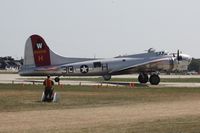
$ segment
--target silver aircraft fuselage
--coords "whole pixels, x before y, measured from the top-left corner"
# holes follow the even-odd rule
[[[122,56],[106,59],[81,58],[77,58],[65,57],[59,55],[53,52],[48,46],[42,37],[38,35],[31,35],[27,40],[25,46],[24,59],[24,63],[19,73],[22,76],[44,76],[48,75],[61,76],[103,76],[105,80],[110,80],[112,75],[130,74],[135,73],[139,73],[138,81],[141,83],[147,83],[148,81],[152,84],[155,85],[159,84],[160,80],[158,73],[161,72],[186,71],[192,59],[189,55],[184,54],[180,54],[179,49],[177,53],[170,54],[170,53],[163,51],[157,52],[153,49],[149,49],[147,53],[143,53],[139,54]],[[56,81],[59,81],[58,77]]]
[[[60,76],[93,76],[114,75],[128,74],[144,72],[148,73],[155,72],[166,72],[183,71],[187,71],[188,66],[190,63],[192,59],[189,55],[181,54],[182,60],[180,61],[176,60],[175,54],[164,53],[166,52],[162,51],[161,52],[149,53],[136,54],[136,55],[123,56],[107,59],[95,59],[87,61],[79,62],[64,64],[60,64],[59,68],[56,67],[58,66],[51,66],[51,68],[45,69],[45,67],[38,67],[34,69],[34,67],[25,68],[25,67],[20,71],[20,75],[25,76],[43,76],[49,74],[49,75]]]

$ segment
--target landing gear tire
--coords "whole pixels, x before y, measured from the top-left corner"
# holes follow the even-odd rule
[[[111,80],[111,75],[104,75],[103,77],[105,81],[107,81]]]
[[[148,82],[148,75],[144,73],[142,73],[138,76],[138,80],[139,82],[144,84]]]
[[[150,76],[150,80],[149,80],[152,86],[153,85],[158,85],[160,83],[160,79],[159,75],[155,74],[154,74]]]
[[[56,81],[54,82],[59,82],[60,80],[59,76],[58,78],[57,76],[54,80]]]

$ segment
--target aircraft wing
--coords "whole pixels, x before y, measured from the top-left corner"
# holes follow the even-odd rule
[[[128,74],[136,72],[148,72],[155,71],[159,71],[163,68],[158,66],[164,65],[164,62],[169,58],[162,58],[160,59],[156,59],[152,60],[139,63],[134,64],[126,67],[118,68],[109,72],[111,75],[114,74],[126,73]]]

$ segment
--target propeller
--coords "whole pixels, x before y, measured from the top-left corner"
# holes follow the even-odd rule
[[[181,51],[177,50],[177,60],[180,61],[180,52]]]
[[[180,56],[180,52],[181,51],[177,50],[177,60],[179,65],[179,61],[182,61],[182,56]]]
[[[182,60],[182,56],[180,56],[180,51],[178,49],[177,54],[177,60],[180,61]]]

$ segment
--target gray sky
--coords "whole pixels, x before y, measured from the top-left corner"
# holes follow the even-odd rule
[[[167,50],[171,52],[176,52],[178,48],[185,53],[189,54],[195,58],[200,57],[200,0],[1,0],[0,3],[0,56],[5,56],[9,55],[20,58],[24,53],[24,47],[26,39],[32,34],[38,34],[42,36],[53,51],[63,56],[84,57],[106,57],[112,57],[118,55],[139,53],[151,47],[152,47],[158,50]]]

